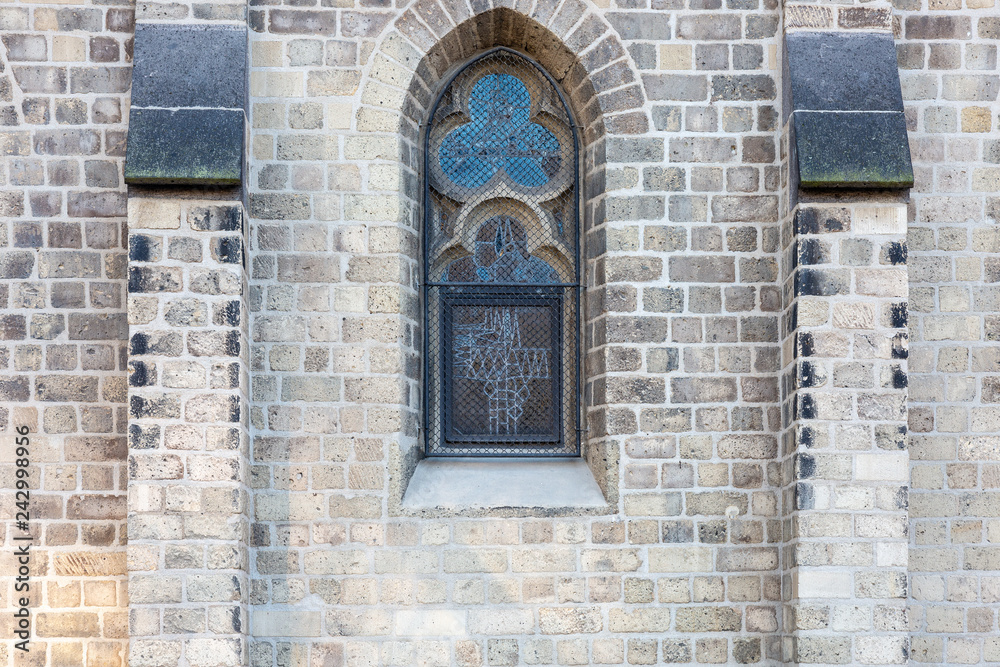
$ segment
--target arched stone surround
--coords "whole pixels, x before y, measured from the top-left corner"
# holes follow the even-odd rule
[[[401,15],[372,55],[370,72],[362,81],[357,130],[377,134],[398,118],[398,143],[400,171],[400,224],[417,235],[416,244],[408,248],[417,252],[421,227],[422,155],[421,127],[426,123],[433,97],[454,70],[486,50],[496,46],[510,47],[534,59],[562,86],[580,131],[582,163],[581,247],[585,268],[584,325],[585,405],[590,431],[582,442],[583,454],[609,502],[617,505],[619,444],[607,439],[608,405],[593,402],[593,382],[602,379],[601,347],[605,288],[603,258],[606,247],[603,204],[607,137],[643,133],[650,127],[645,97],[635,66],[614,30],[598,13],[587,12],[584,3],[565,5],[557,12],[537,10],[528,15],[507,7],[494,7],[473,15],[463,3],[447,3],[453,14],[430,11],[430,3],[417,3]],[[399,501],[422,449],[419,439],[400,442],[399,457],[391,462],[390,507]],[[411,383],[409,415],[418,420],[420,391],[419,378],[408,378]],[[408,285],[407,294],[417,312],[418,288],[415,282]],[[419,276],[418,255],[407,255],[411,276]],[[420,336],[414,336],[414,354],[419,354]]]

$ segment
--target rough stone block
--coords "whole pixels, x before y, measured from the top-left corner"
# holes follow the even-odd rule
[[[171,184],[194,183],[239,184],[242,171],[244,128],[244,114],[242,110],[211,109],[152,109],[134,108],[130,115],[125,172],[126,183]]]

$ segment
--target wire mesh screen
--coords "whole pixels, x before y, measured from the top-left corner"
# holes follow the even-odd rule
[[[429,455],[563,456],[579,454],[579,302],[578,157],[577,136],[564,100],[550,78],[531,61],[507,49],[496,49],[469,63],[451,79],[436,102],[426,136],[424,257],[426,447]]]

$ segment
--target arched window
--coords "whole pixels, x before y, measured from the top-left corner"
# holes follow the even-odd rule
[[[578,456],[580,449],[580,329],[579,154],[576,128],[564,99],[553,79],[533,61],[507,48],[496,48],[471,61],[449,79],[433,105],[425,136],[424,261],[423,292],[425,315],[425,431],[427,455],[490,456]]]

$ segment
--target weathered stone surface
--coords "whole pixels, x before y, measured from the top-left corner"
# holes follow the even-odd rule
[[[130,116],[128,147],[124,174],[127,183],[152,183],[167,184],[196,183],[234,184],[239,182],[242,174],[244,113],[240,110],[206,109],[175,109],[132,109]]]
[[[913,174],[905,128],[905,119],[902,113],[820,112],[796,111],[793,115],[795,146],[799,182],[804,187],[906,188],[913,184]],[[866,148],[862,151],[858,150],[859,145]]]
[[[788,75],[785,117],[793,110],[866,111],[903,111],[895,47],[891,35],[883,33],[816,32],[805,31],[788,34],[785,39]]]
[[[246,31],[237,26],[223,25],[189,25],[142,23],[136,26],[133,62],[131,99],[133,107],[177,108],[182,107],[214,107],[241,110],[244,106],[246,71]]]

